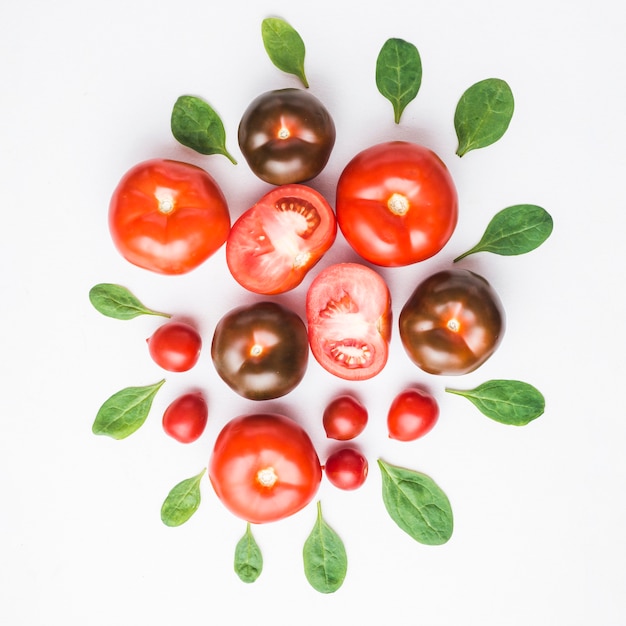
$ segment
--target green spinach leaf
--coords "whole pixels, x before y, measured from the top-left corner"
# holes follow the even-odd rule
[[[261,551],[251,531],[251,524],[247,523],[246,532],[236,545],[234,561],[234,568],[236,573],[241,580],[246,583],[252,583],[256,581],[262,572],[263,564],[263,559]]]
[[[262,23],[261,31],[264,47],[272,63],[280,70],[298,77],[306,89],[309,87],[304,68],[305,56],[305,45],[299,33],[288,23],[284,20],[279,18],[265,18]]]
[[[95,309],[103,315],[120,320],[129,320],[141,315],[152,315],[170,318],[170,314],[159,312],[149,309],[142,304],[127,288],[120,285],[108,283],[101,283],[92,287],[89,293],[89,299]]]
[[[188,521],[197,510],[201,502],[200,482],[205,473],[205,468],[200,473],[190,478],[185,479],[174,486],[170,491],[164,501],[161,508],[161,519],[164,524],[171,527],[177,527]]]

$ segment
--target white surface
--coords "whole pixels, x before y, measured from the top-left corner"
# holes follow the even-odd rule
[[[490,626],[619,625],[626,623],[626,601],[623,591],[626,550],[624,368],[624,177],[625,26],[619,2],[527,0],[523,2],[287,2],[182,0],[157,3],[132,0],[36,2],[27,0],[0,8],[2,70],[0,139],[3,204],[1,236],[0,415],[0,622],[8,626],[254,623],[271,625],[366,623]],[[306,67],[312,91],[326,103],[338,126],[337,144],[329,165],[314,185],[334,199],[334,184],[343,165],[360,149],[383,139],[408,138],[433,147],[449,165],[458,187],[462,207],[458,229],[440,257],[419,266],[384,273],[393,289],[395,316],[417,282],[477,241],[493,212],[524,201],[543,205],[555,218],[555,233],[541,249],[522,257],[474,256],[463,264],[481,271],[499,291],[508,313],[507,335],[497,354],[478,372],[451,382],[468,387],[493,377],[519,378],[537,385],[548,399],[546,415],[523,429],[509,428],[489,421],[462,399],[443,393],[446,380],[422,375],[404,356],[395,326],[389,367],[374,381],[351,386],[324,374],[312,359],[305,383],[284,399],[268,404],[306,422],[323,458],[330,448],[321,430],[321,412],[328,399],[345,388],[363,394],[371,422],[359,441],[371,462],[370,479],[359,492],[341,493],[325,482],[319,493],[327,520],[344,539],[349,558],[348,577],[338,593],[326,597],[310,589],[301,567],[301,546],[315,520],[314,505],[286,521],[254,529],[266,559],[264,573],[254,585],[243,585],[232,571],[232,553],[245,526],[224,510],[205,481],[201,509],[185,526],[171,530],[160,523],[159,508],[170,487],[204,467],[217,431],[230,417],[259,408],[231,393],[215,376],[207,348],[198,367],[187,374],[169,375],[144,428],[122,443],[90,434],[99,404],[123,386],[155,382],[163,375],[149,359],[144,340],[160,322],[148,316],[126,323],[102,317],[91,308],[86,294],[95,282],[123,283],[150,306],[195,318],[209,344],[214,323],[232,306],[250,298],[227,276],[222,250],[193,274],[174,278],[153,275],[128,265],[114,250],[105,224],[109,197],[120,176],[135,162],[160,155],[203,164],[220,182],[236,217],[268,188],[249,172],[235,142],[238,119],[250,100],[262,91],[299,84],[272,66],[262,47],[259,22],[268,15],[281,15],[299,30],[307,45]],[[455,534],[446,546],[428,547],[415,543],[388,519],[381,500],[377,457],[429,473],[448,492],[455,514]],[[494,75],[509,81],[517,100],[513,122],[501,142],[458,159],[452,119],[458,97],[472,82]],[[184,92],[207,98],[223,117],[229,148],[241,163],[234,168],[224,157],[201,157],[177,145],[168,130],[172,103]],[[421,91],[395,127],[390,104],[375,90],[374,69],[378,49],[388,37],[402,37],[418,45],[425,70]],[[386,439],[385,412],[394,394],[413,381],[429,385],[441,403],[442,417],[436,429],[420,442],[403,444]],[[211,423],[200,441],[186,447],[164,437],[159,423],[162,410],[179,392],[196,384],[207,390]],[[283,299],[300,312],[306,284]],[[349,254],[340,239],[323,265]]]

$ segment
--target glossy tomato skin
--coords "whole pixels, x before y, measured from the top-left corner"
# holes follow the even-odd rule
[[[264,181],[277,185],[305,182],[317,176],[325,167],[334,146],[336,134],[334,122],[326,107],[312,94],[301,89],[287,88],[263,93],[252,101],[242,116],[238,130],[238,139],[241,151],[253,172]]]
[[[230,227],[230,215],[226,200],[216,181],[204,170],[191,164],[165,159],[152,159],[138,164],[125,174],[114,191],[109,205],[109,228],[114,244],[123,257],[135,265],[154,272],[171,275],[187,273],[205,261],[225,243]]]
[[[182,443],[191,443],[197,440],[201,436],[205,429],[208,419],[208,405],[202,393],[198,392],[190,392],[180,396],[170,403],[166,409],[163,416],[162,423],[163,428],[166,434],[178,441]]]
[[[368,412],[366,408],[358,399],[351,395],[343,394],[333,399],[326,407],[323,414],[323,426],[327,437],[329,438],[343,441],[352,439],[359,435],[366,427],[368,420]]]
[[[159,366],[168,371],[175,372],[182,372],[190,370],[197,362],[201,353],[202,341],[200,334],[194,327],[186,323],[178,321],[170,321],[160,326],[147,340],[149,352],[152,358]]]
[[[339,227],[348,242],[363,259],[380,266],[404,266],[427,259],[441,250],[449,240],[456,226],[458,217],[458,200],[455,185],[445,164],[433,151],[414,143],[403,141],[393,141],[374,145],[357,154],[347,165],[340,176],[337,188],[336,211]]]
[[[501,342],[505,327],[505,313],[499,297],[487,280],[476,273],[463,269],[453,269],[436,273],[419,284],[402,309],[399,320],[400,334],[403,345],[410,358],[423,370],[432,374],[451,375],[461,375],[474,371],[490,357]]]
[[[388,358],[388,345],[391,334],[391,321],[392,317],[390,292],[383,278],[375,271],[364,265],[346,262],[330,265],[319,273],[311,283],[307,292],[306,307],[309,341],[313,355],[322,367],[335,376],[347,380],[365,380],[377,375],[384,367]]]
[[[291,184],[277,187],[266,194],[252,207],[243,213],[233,225],[226,243],[226,259],[230,272],[240,285],[253,292],[266,295],[283,293],[296,287],[330,247],[336,238],[337,226],[334,212],[324,197],[314,189],[300,184]]]
[[[342,448],[332,453],[327,459],[324,468],[325,473],[328,479],[335,487],[345,490],[353,490],[362,486],[367,478],[368,472],[368,464],[367,460],[361,452],[352,448]]]
[[[317,493],[322,476],[321,466],[313,444],[304,429],[288,417],[277,414],[254,414],[238,417],[228,422],[217,437],[209,465],[209,478],[218,497],[233,514],[249,522],[258,524],[280,520],[296,513],[308,504]]]
[[[409,388],[403,391],[394,398],[389,409],[387,419],[388,434],[391,439],[402,441],[412,441],[422,437],[433,429],[439,418],[439,407],[435,398],[425,390]]]
[[[218,374],[235,392],[250,400],[265,400],[284,396],[298,385],[306,372],[308,361],[308,343],[306,325],[296,313],[275,302],[264,301],[235,308],[222,317],[215,329],[211,349],[212,358]]]

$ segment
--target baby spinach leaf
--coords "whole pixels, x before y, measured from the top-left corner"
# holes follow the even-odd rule
[[[473,403],[487,417],[504,424],[520,426],[527,424],[544,413],[545,407],[545,398],[534,386],[524,382],[515,380],[490,380],[471,390],[461,390],[446,388],[447,392],[464,397]]]
[[[251,583],[255,582],[262,572],[263,564],[263,559],[261,551],[251,531],[251,524],[247,523],[246,532],[236,545],[234,561],[234,568],[236,573],[241,580],[246,583]]]
[[[165,381],[164,379],[152,385],[137,387],[130,387],[120,390],[107,399],[99,409],[92,427],[93,433],[97,435],[106,435],[118,440],[124,439],[139,429],[145,421],[149,413],[154,397]]]
[[[164,501],[161,508],[161,519],[164,524],[171,527],[177,527],[188,521],[197,510],[201,502],[200,482],[205,473],[205,468],[200,473],[190,478],[185,479],[174,486],[170,491]]]
[[[497,213],[489,223],[479,243],[455,259],[454,262],[458,261],[467,256],[479,252],[490,252],[505,256],[520,255],[531,251],[539,247],[550,235],[553,229],[553,220],[549,213],[541,207],[528,204],[521,204],[508,207]]]
[[[514,100],[512,92],[508,84],[502,79],[490,78],[476,83],[467,89],[461,97],[457,105],[454,118],[454,123],[459,144],[456,153],[460,158],[469,151],[493,144],[503,136],[509,126],[514,110]]]
[[[97,311],[106,316],[120,320],[129,320],[141,315],[152,315],[170,318],[170,314],[155,311],[147,308],[126,288],[120,285],[108,283],[101,283],[94,286],[90,289],[89,296],[90,301]]]
[[[305,54],[305,45],[299,33],[287,22],[279,18],[267,18],[262,21],[261,31],[264,47],[272,63],[280,70],[298,77],[306,89],[309,87],[304,68]]]
[[[227,157],[233,164],[237,163],[233,156],[229,153],[226,147],[226,136],[224,127],[221,119],[214,109],[205,101],[195,96],[183,95],[178,98],[174,105],[171,117],[171,130],[176,140],[183,145],[205,155],[220,154]]]
[[[421,59],[418,50],[412,43],[396,38],[391,38],[386,41],[382,47],[377,58],[376,67],[376,82],[379,92],[392,103],[395,123],[399,123],[403,112],[406,107],[416,96],[421,85],[422,73]]]
[[[337,534],[325,521],[322,516],[321,502],[317,504],[317,518],[313,529],[305,542],[303,550],[303,557],[305,576],[312,587],[320,593],[332,593],[338,590],[343,583],[347,572],[347,557],[344,545],[341,539]]]
[[[445,494],[431,478],[419,472],[389,464],[379,459],[378,464],[381,469],[383,501],[390,516],[398,526],[418,542],[429,545],[441,545],[449,540],[453,531],[453,515],[449,500]]]

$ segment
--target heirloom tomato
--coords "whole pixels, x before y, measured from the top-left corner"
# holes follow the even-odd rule
[[[322,475],[320,462],[311,440],[302,427],[288,417],[277,414],[253,414],[238,417],[227,423],[217,437],[209,465],[209,478],[218,497],[232,513],[251,523],[262,523],[276,521],[294,514],[308,504],[317,493]]]
[[[278,294],[296,287],[334,242],[337,230],[335,214],[323,196],[308,186],[292,184],[275,188],[261,198],[256,204],[241,215],[232,226],[226,245],[226,258],[231,274],[245,289],[262,294]]]
[[[439,416],[439,406],[434,397],[425,391],[411,388],[405,390],[397,395],[392,402],[388,412],[387,423],[389,438],[401,441],[412,441],[426,435],[435,425]]]
[[[324,468],[325,473],[328,479],[335,487],[345,490],[353,490],[362,486],[366,479],[368,472],[368,463],[366,458],[357,450],[350,448],[342,448],[332,453],[327,459]]]
[[[205,399],[202,393],[198,392],[190,392],[176,398],[165,410],[162,421],[164,432],[181,443],[190,443],[198,439],[202,434],[206,426],[208,418],[208,407]]]
[[[297,386],[304,376],[308,362],[308,346],[306,325],[296,313],[275,302],[260,302],[233,309],[222,317],[215,329],[211,349],[212,358],[218,374],[231,388],[243,397],[254,400],[267,400],[285,395]]]
[[[201,336],[195,328],[187,323],[176,321],[171,321],[160,326],[147,340],[149,353],[154,361],[165,370],[175,372],[182,372],[190,370],[197,362],[201,351],[202,341]]]
[[[352,395],[340,395],[333,399],[326,407],[323,414],[323,426],[327,437],[332,439],[341,440],[347,440],[352,439],[360,434],[366,427],[368,420],[368,412],[365,406]]]
[[[205,170],[190,164],[166,159],[153,159],[136,165],[124,175],[114,192],[109,206],[109,229],[116,248],[128,261],[140,267],[162,274],[181,274],[191,271],[205,261],[225,243],[230,227],[230,216],[226,200],[216,181]]]
[[[312,353],[323,368],[334,375],[347,380],[361,380],[371,378],[380,372],[386,364],[388,356],[388,344],[391,334],[391,299],[389,289],[381,276],[372,269],[357,263],[337,263],[322,270],[312,282],[307,292],[306,305],[309,339]]]
[[[347,165],[340,176],[337,187],[336,211],[339,227],[348,242],[363,259],[380,266],[405,266],[431,257],[442,249],[451,236],[457,223],[458,205],[456,188],[447,167],[435,153],[425,147],[405,141],[393,141],[374,145],[357,154]]]
[[[301,89],[289,88],[265,92],[253,100],[243,115],[238,128],[238,140],[241,151],[254,174],[266,182],[277,185],[304,182],[317,176],[325,167],[334,146],[336,134],[334,123],[327,109],[314,95]]]
[[[461,268],[439,272],[431,276],[418,285],[401,311],[399,325],[401,340],[408,355],[421,369],[432,374],[459,375],[468,373],[476,369],[492,355],[501,341],[505,326],[505,314],[499,297],[488,281],[476,273]]]

